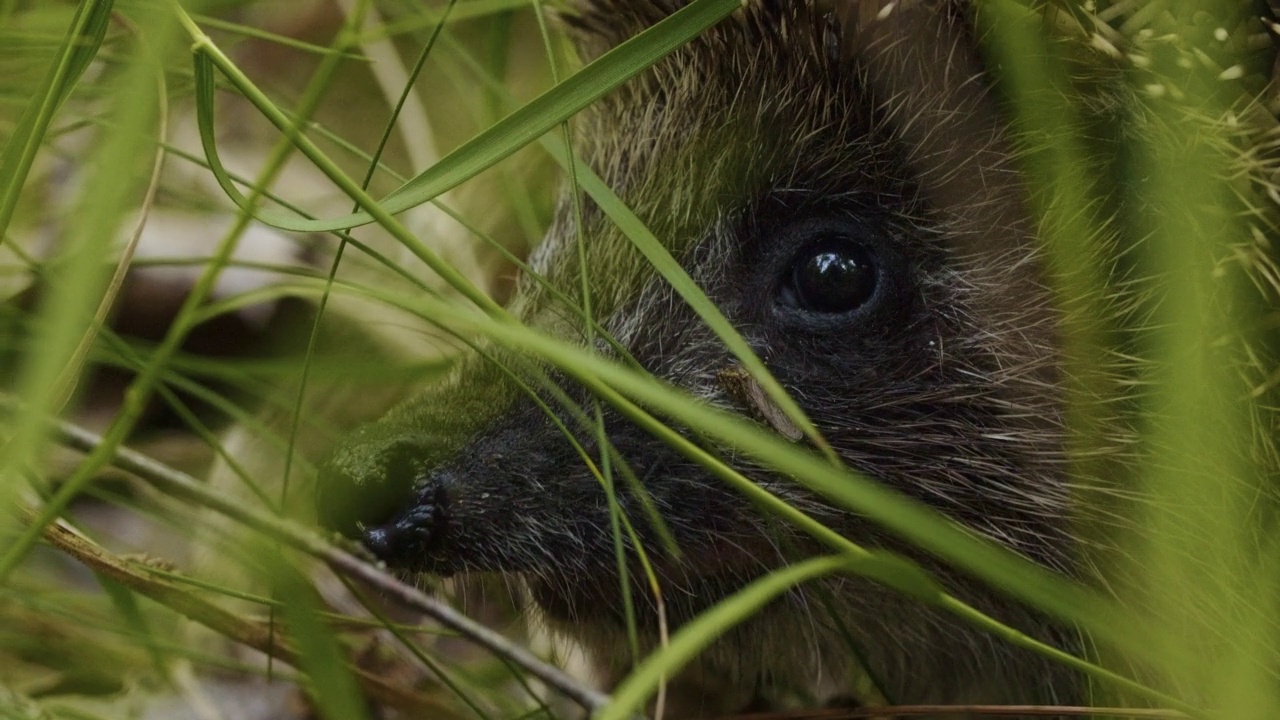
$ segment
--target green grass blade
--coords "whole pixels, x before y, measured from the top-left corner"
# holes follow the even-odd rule
[[[799,406],[782,387],[733,325],[697,285],[676,259],[622,200],[597,174],[575,160],[572,165],[578,183],[664,278],[712,330],[777,405],[834,464],[839,464],[837,456]],[[548,141],[544,146],[556,160],[567,167],[571,164],[564,148]]]
[[[155,138],[139,128],[153,128],[160,100],[155,79],[154,54],[138,51],[128,62],[122,73],[110,81],[113,101],[109,112],[122,127],[134,128],[133,132],[104,133],[93,154],[86,159],[86,179],[70,215],[77,220],[69,225],[56,257],[45,268],[46,291],[37,312],[36,332],[21,356],[17,387],[26,409],[16,415],[14,431],[0,447],[0,477],[10,478],[43,462],[44,427],[39,418],[62,409],[58,379],[74,358],[79,344],[93,322],[93,312],[103,293],[110,266],[101,262],[111,251],[126,213],[141,199],[139,173],[131,173],[141,159],[153,157]],[[0,580],[8,575],[39,527],[25,530],[26,539],[6,547],[0,562]],[[166,47],[167,33],[159,23],[142,27],[154,47]],[[0,511],[9,508],[19,484],[9,481],[0,483]],[[52,520],[50,513],[41,522]]]
[[[642,712],[642,706],[665,678],[673,677],[718,637],[758,612],[767,603],[802,583],[850,569],[851,561],[845,558],[828,556],[813,559],[778,570],[755,581],[682,627],[671,639],[667,646],[645,658],[614,692],[612,702],[596,715],[595,720],[624,720]]]
[[[401,20],[394,20],[378,28],[374,28],[368,35],[362,36],[361,41],[375,40],[413,32],[435,25],[443,20],[450,24],[507,13],[530,5],[533,0],[469,0],[447,15],[438,8],[416,3],[412,4],[415,14],[411,17]]]
[[[332,629],[322,619],[322,608],[319,597],[297,570],[287,564],[278,548],[261,545],[260,556],[272,564],[271,580],[279,590],[279,596],[287,600],[280,606],[291,638],[296,645],[301,666],[310,679],[309,688],[315,702],[315,708],[324,720],[360,720],[368,717],[367,706],[355,680],[349,670],[343,649]]]
[[[1253,245],[1244,221],[1259,199],[1235,196],[1242,188],[1233,176],[1239,152],[1232,137],[1233,110],[1223,99],[1224,82],[1217,70],[1158,56],[1154,67],[1170,92],[1145,98],[1156,130],[1136,144],[1133,175],[1150,179],[1138,190],[1144,201],[1143,227],[1151,233],[1140,249],[1151,270],[1159,301],[1153,314],[1150,427],[1145,430],[1153,459],[1143,467],[1141,521],[1147,542],[1137,549],[1144,587],[1137,596],[1159,620],[1181,630],[1159,638],[1169,660],[1162,668],[1176,683],[1213,699],[1219,717],[1246,720],[1276,717],[1276,654],[1258,636],[1276,637],[1273,523],[1267,515],[1276,512],[1276,476],[1262,462],[1253,433],[1266,431],[1264,404],[1251,401],[1249,352],[1267,352],[1268,338],[1253,330],[1267,326],[1260,316],[1275,307],[1259,307],[1247,281],[1254,264],[1244,251]],[[1173,13],[1179,35],[1191,37],[1199,14],[1215,3],[1186,2]]]
[[[740,7],[740,0],[697,0],[607,53],[569,79],[557,85],[469,141],[383,199],[380,204],[386,213],[394,215],[428,201],[483,171],[542,136],[618,86],[672,52]],[[317,220],[252,207],[227,176],[217,155],[213,114],[213,80],[210,72],[200,70],[197,62],[197,96],[201,133],[211,168],[227,196],[267,225],[298,232],[325,232],[348,229],[374,222],[375,218],[366,211],[326,220]],[[305,155],[322,167],[332,164],[319,149],[299,134],[289,137]],[[273,106],[256,103],[268,120],[286,132],[292,126]],[[254,94],[242,85],[249,80],[234,74],[227,77],[252,99]]]
[[[51,121],[101,47],[111,16],[114,0],[85,0],[80,5],[54,62],[36,95],[32,98],[0,158],[0,243],[2,243],[33,162]]]

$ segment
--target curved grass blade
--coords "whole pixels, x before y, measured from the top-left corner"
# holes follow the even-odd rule
[[[755,581],[682,627],[664,648],[647,656],[614,692],[612,702],[596,715],[596,720],[624,720],[641,713],[643,704],[665,678],[673,677],[718,637],[756,613],[769,602],[804,582],[850,569],[852,563],[848,558],[827,556],[808,560],[776,571]]]
[[[0,157],[0,243],[2,243],[30,169],[53,116],[72,91],[84,71],[95,57],[103,41],[115,0],[85,0],[79,7],[54,62],[36,95],[32,99]]]
[[[740,7],[740,0],[697,0],[600,57],[563,83],[558,84],[469,141],[383,199],[380,204],[391,216],[426,202],[482,172],[548,132],[618,86],[654,64]],[[333,164],[314,144],[295,132],[285,116],[273,104],[260,102],[261,94],[244,75],[221,61],[213,47],[207,42],[197,45],[196,95],[201,136],[210,165],[226,195],[262,223],[297,232],[328,232],[361,226],[376,221],[368,212],[359,212],[323,221],[253,207],[229,179],[217,155],[213,110],[214,80],[211,70],[200,68],[199,57],[210,59],[278,129],[291,133],[290,140],[337,183],[345,184],[330,173]]]

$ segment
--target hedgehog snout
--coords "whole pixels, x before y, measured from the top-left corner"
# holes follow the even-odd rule
[[[403,510],[388,521],[365,528],[359,538],[368,550],[380,559],[392,565],[402,565],[414,562],[421,563],[423,559],[438,554],[445,541],[449,500],[449,495],[446,489],[448,483],[439,477],[431,477],[419,488],[413,501]]]
[[[374,532],[370,527],[384,530],[376,536],[382,544],[399,535],[391,529],[409,520],[425,491],[428,498],[435,497],[428,482],[429,472],[424,458],[428,451],[422,442],[403,437],[365,437],[372,432],[364,431],[338,449],[319,469],[315,498],[317,519],[320,525],[354,539],[365,539]]]

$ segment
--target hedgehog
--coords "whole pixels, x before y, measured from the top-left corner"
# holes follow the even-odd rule
[[[1075,382],[1066,340],[1085,314],[1061,298],[1062,279],[1045,250],[1044,200],[1026,168],[1040,141],[1019,132],[1011,92],[993,66],[980,11],[962,0],[803,2],[756,0],[586,109],[571,126],[576,152],[662,242],[796,402],[843,465],[1050,569],[1101,585],[1085,505],[1133,495],[1090,472],[1129,473],[1140,460],[1141,362],[1140,333],[1157,300],[1133,278],[1134,206],[1119,168],[1125,143],[1151,130],[1130,74],[1138,52],[1101,21],[1067,40],[1086,78],[1068,73],[1089,146],[1090,225],[1112,257],[1098,298],[1112,327],[1086,462],[1070,415]],[[629,622],[644,654],[660,646],[663,620],[676,629],[762,575],[822,551],[814,539],[781,521],[558,369],[483,342],[450,374],[354,432],[333,451],[317,483],[320,520],[359,539],[376,557],[407,575],[501,575],[522,585],[549,627],[581,644],[605,677],[617,681],[633,668]],[[869,579],[843,574],[794,588],[718,639],[673,684],[668,715],[691,717],[795,704],[866,702],[852,678],[871,677],[882,701],[919,704],[1077,704],[1088,699],[1087,681],[1064,666],[986,635]],[[710,406],[733,412],[800,445],[814,445],[598,206],[567,191],[508,308],[522,323],[639,368]],[[1048,644],[1076,654],[1090,649],[1079,633],[985,586],[788,477],[671,421],[676,432],[726,459],[739,472],[849,540],[909,557],[965,602]],[[681,9],[681,0],[579,0],[562,20],[588,61]],[[1269,214],[1259,211],[1251,254],[1259,307],[1275,305]],[[610,454],[635,477],[607,492],[581,457]],[[1259,379],[1258,454],[1274,462],[1274,423]],[[1266,7],[1222,9],[1224,27],[1258,22]],[[1242,140],[1260,178],[1271,161],[1261,142]],[[663,589],[660,609],[637,561],[643,551]],[[615,550],[614,509],[634,531],[621,539],[625,584]],[[1093,515],[1103,527],[1122,512],[1110,507]],[[1264,371],[1275,347],[1263,344],[1255,353]],[[1269,58],[1250,60],[1249,72],[1270,73]]]

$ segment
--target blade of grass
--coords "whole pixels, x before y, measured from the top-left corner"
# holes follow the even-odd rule
[[[396,36],[433,26],[439,22],[444,14],[438,9],[419,3],[413,3],[411,6],[417,16],[387,24],[373,31],[373,39]],[[530,5],[532,0],[469,0],[446,18],[450,24],[466,20],[486,17],[519,9]]]
[[[798,405],[772,375],[762,361],[732,324],[698,286],[670,252],[597,174],[575,159],[570,163],[569,154],[562,148],[548,141],[543,146],[559,163],[574,170],[574,174],[582,188],[624,233],[657,271],[713,331],[774,402],[805,434],[834,466],[841,464],[837,455]]]
[[[151,388],[163,373],[170,356],[175,353],[192,326],[190,319],[212,290],[218,275],[229,260],[240,237],[249,224],[250,216],[242,213],[220,243],[213,260],[200,274],[150,361],[130,385],[123,402],[106,433],[106,442],[92,452],[61,485],[41,510],[40,520],[21,531],[13,543],[0,554],[0,583],[6,582],[36,540],[43,526],[52,521],[110,459],[112,450],[127,438],[144,412]],[[148,16],[147,35],[155,39],[152,44],[157,49],[168,48],[178,26],[184,28],[198,38],[203,36],[180,5],[175,0],[168,5],[178,23],[165,22],[163,16]],[[319,103],[340,60],[340,56],[327,55],[300,99],[299,120],[309,117]],[[112,157],[110,161],[94,164],[95,171],[108,175],[97,184],[87,186],[92,190],[119,193],[128,186],[115,177],[116,168],[129,166],[124,159]],[[268,155],[265,167],[253,188],[266,187],[279,172],[292,150],[290,143],[282,141]],[[144,79],[116,94],[117,101],[127,109],[145,105],[135,100],[150,91],[152,78],[148,73]],[[104,218],[100,223],[81,222],[76,228],[92,237],[113,226]],[[127,147],[142,134],[114,133],[107,144],[108,148]],[[88,209],[96,211],[116,206],[96,198]],[[46,402],[24,404],[24,412],[42,412]],[[68,289],[72,295],[82,294],[94,285],[87,283]],[[31,385],[46,393],[53,384],[51,380]],[[55,356],[38,367],[61,367]],[[30,422],[25,425],[34,428],[28,434],[39,433],[41,424]],[[97,266],[97,261],[81,263],[76,267]],[[34,443],[17,446],[29,452]],[[141,155],[136,151],[126,156],[132,158]],[[162,49],[155,54],[164,57]],[[287,135],[296,134],[294,127]],[[7,466],[1,461],[0,470]]]
[[[84,71],[96,56],[103,41],[110,21],[114,0],[85,0],[80,3],[67,34],[43,83],[26,108],[0,159],[0,244],[2,244],[28,174],[54,115],[73,90]]]
[[[65,389],[59,385],[59,378],[76,360],[77,348],[93,323],[93,308],[102,295],[109,266],[100,261],[111,254],[122,220],[136,199],[135,190],[141,181],[133,171],[139,158],[152,157],[155,136],[146,132],[104,133],[92,156],[85,161],[86,175],[84,185],[68,215],[76,220],[68,224],[58,258],[45,266],[46,290],[34,322],[35,335],[23,354],[17,375],[19,391],[29,412],[42,413],[61,408]],[[153,53],[138,51],[131,56],[120,74],[110,80],[112,103],[108,112],[123,126],[136,129],[154,127],[153,115],[159,104]],[[42,436],[41,424],[26,416],[18,419],[14,432],[0,449],[0,496],[0,509],[8,508],[19,488],[16,472],[40,464]],[[26,539],[6,549],[6,557],[0,560],[0,580],[5,579],[25,548],[36,537],[26,530]],[[155,23],[138,31],[148,35],[152,47],[166,47],[166,29]],[[79,58],[77,64],[87,63],[88,59]]]
[[[299,664],[310,679],[308,685],[316,710],[324,720],[361,720],[369,717],[368,707],[346,663],[345,654],[332,630],[320,617],[321,602],[310,583],[285,557],[278,547],[263,545],[258,555],[274,564],[270,569],[269,582],[278,589],[280,596],[289,599],[281,607],[286,624],[297,647]]]
[[[1138,144],[1133,159],[1133,175],[1149,179],[1141,189],[1146,211],[1140,221],[1150,235],[1141,250],[1160,293],[1150,337],[1154,362],[1149,375],[1153,385],[1147,440],[1153,456],[1143,469],[1142,487],[1147,496],[1141,520],[1147,541],[1138,549],[1145,585],[1139,598],[1156,617],[1182,630],[1159,638],[1170,659],[1162,668],[1179,684],[1212,698],[1221,718],[1258,719],[1276,717],[1274,653],[1257,640],[1259,634],[1275,639],[1274,558],[1259,552],[1273,529],[1256,518],[1276,510],[1275,483],[1250,448],[1255,409],[1248,398],[1246,347],[1254,341],[1246,328],[1258,326],[1248,299],[1246,272],[1234,250],[1250,244],[1232,188],[1232,157],[1239,151],[1225,134],[1230,124],[1227,106],[1219,104],[1224,82],[1200,62],[1176,62],[1197,52],[1195,27],[1200,15],[1214,12],[1213,4],[1191,1],[1172,7],[1174,28],[1185,44],[1177,55],[1156,55],[1156,76],[1174,91],[1146,99],[1156,130]]]
[[[673,677],[718,637],[759,611],[761,607],[802,583],[850,569],[851,560],[841,557],[820,557],[778,570],[755,581],[683,626],[671,639],[667,646],[647,656],[614,691],[612,702],[594,716],[594,720],[623,720],[643,712],[643,705],[664,678]]]
[[[214,16],[196,13],[191,16],[202,25],[245,37],[269,42],[321,56],[336,52],[331,48],[306,42],[287,36],[271,32],[250,26],[225,20]],[[369,63],[370,59],[361,53],[346,51],[340,53],[344,59]]]
[[[608,440],[601,399],[594,395],[591,400],[602,485],[605,492],[619,584],[619,594],[622,600],[624,621],[632,663],[640,661],[640,645],[636,622],[635,604],[620,517],[621,511],[616,494],[611,459],[611,446]],[[587,256],[581,192],[575,163],[569,163],[569,192],[575,227],[574,241],[580,273],[581,311],[585,330],[584,345],[588,352],[594,352],[596,345],[595,323],[591,295],[590,271]],[[540,0],[534,0],[534,11],[549,64],[553,83],[560,84],[559,72]],[[658,607],[663,607],[661,588],[641,543],[632,536],[632,547],[636,550]],[[571,157],[573,144],[571,127],[567,121],[560,125],[560,150]],[[647,490],[637,482],[632,488],[638,497],[648,496]],[[656,527],[664,527],[661,517],[655,514],[652,519]]]
[[[132,231],[120,254],[113,273],[99,301],[93,320],[56,382],[54,393],[56,407],[62,408],[70,400],[78,384],[85,361],[101,327],[107,322],[109,313],[123,285],[158,191],[165,155],[162,144],[155,143],[154,158],[144,197]],[[134,24],[122,18],[147,60],[146,64],[155,74],[156,126],[155,137],[163,138],[168,136],[168,92],[162,65],[149,46],[147,39]],[[123,124],[129,125],[127,118]]]
[[[697,0],[600,57],[572,77],[529,102],[486,131],[467,142],[379,202],[381,212],[389,216],[420,205],[480,173],[546,133],[610,91],[675,50],[740,7],[740,0]],[[354,199],[359,199],[349,178],[335,177],[334,165],[318,148],[299,133],[287,130],[291,126],[285,118],[223,54],[209,38],[200,33],[194,49],[199,70],[200,58],[206,58],[278,128],[285,132],[300,150]],[[213,121],[213,77],[206,71],[196,72],[201,136],[209,163],[225,193],[238,205],[246,207],[245,198],[228,178],[218,156]],[[299,216],[257,209],[251,211],[255,218],[271,226],[299,232],[325,232],[351,228],[381,220],[366,207],[365,211],[327,220],[311,220]]]
[[[485,311],[500,316],[505,314],[501,307],[425,245],[327,157],[323,155],[295,127],[286,134],[287,140],[303,149],[318,167],[385,229],[449,284]],[[210,169],[219,179],[225,190],[242,198],[227,176],[213,147],[211,110],[215,88],[214,67],[230,78],[235,86],[256,106],[265,113],[282,120],[285,116],[189,19],[185,25],[195,41],[194,62],[198,107],[202,109],[200,122],[207,127],[202,136]]]

